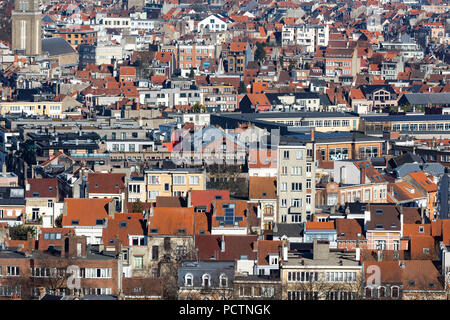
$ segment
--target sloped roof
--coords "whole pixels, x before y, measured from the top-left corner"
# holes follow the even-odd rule
[[[72,226],[72,220],[79,220],[79,226],[96,226],[96,219],[106,219],[108,216],[108,203],[115,200],[111,199],[97,199],[79,198],[81,199],[73,198],[65,198],[65,204],[67,208],[67,215],[63,215],[62,224],[64,226]]]
[[[249,177],[249,199],[276,199],[277,197],[276,193],[277,189],[276,182],[276,177],[257,177],[251,176],[253,177]]]
[[[257,260],[256,242],[257,240],[257,235],[224,235],[223,237],[219,235],[198,235],[195,240],[195,245],[198,250],[198,256],[200,260],[208,260],[212,259],[217,260],[230,261],[238,260],[244,255],[248,257],[248,260]],[[225,245],[225,251],[221,252],[221,245],[222,239],[224,239]]]
[[[50,57],[71,54],[76,54],[76,52],[72,47],[64,38],[60,37],[53,37],[51,38],[46,38],[42,39],[42,52],[46,52],[48,53]]]

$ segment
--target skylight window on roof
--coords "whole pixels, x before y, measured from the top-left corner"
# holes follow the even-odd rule
[[[79,220],[72,220],[72,225],[79,225]]]
[[[127,222],[120,222],[120,228],[127,228]]]
[[[40,193],[38,192],[33,192],[32,196],[35,197],[39,197],[40,195]]]
[[[158,229],[157,228],[155,229],[150,229],[150,233],[158,233]]]
[[[384,228],[383,225],[379,224],[377,224],[376,227],[376,229],[383,229]]]
[[[49,191],[53,191],[53,187],[51,185],[49,188]]]
[[[110,239],[109,242],[110,244],[114,244],[114,240],[112,239]]]
[[[104,224],[104,220],[102,219],[96,219],[96,225],[103,225]]]
[[[377,214],[383,214],[383,209],[378,209],[374,212]]]
[[[222,200],[222,196],[220,195],[216,195],[215,198],[215,200]]]

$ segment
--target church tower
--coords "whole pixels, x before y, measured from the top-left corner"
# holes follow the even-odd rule
[[[12,12],[12,50],[24,50],[26,55],[37,55],[41,54],[41,11],[39,8],[39,0],[15,0],[14,10]]]

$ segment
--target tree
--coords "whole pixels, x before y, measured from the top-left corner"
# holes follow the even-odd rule
[[[62,220],[63,216],[62,214],[58,216],[55,220],[55,227],[60,228],[62,228]]]
[[[137,201],[133,203],[132,210],[135,213],[142,213],[144,211],[144,207],[141,201],[139,200],[141,199],[137,199]]]
[[[247,89],[244,82],[242,81],[241,80],[239,86],[238,90],[238,94],[243,94],[247,93]]]
[[[33,227],[29,226],[18,225],[9,228],[9,232],[10,234],[11,240],[27,240],[27,236],[29,232],[33,238],[35,234],[35,230]]]
[[[194,73],[194,69],[191,67],[190,69],[189,78],[192,78],[190,79],[194,78],[195,74]]]
[[[265,43],[259,42],[256,43],[255,60],[260,61],[264,60],[266,55],[266,53],[264,49],[265,45],[263,44]]]
[[[191,111],[194,113],[201,113],[199,112],[205,113],[207,111],[206,107],[202,104],[198,102],[197,102],[191,107]]]

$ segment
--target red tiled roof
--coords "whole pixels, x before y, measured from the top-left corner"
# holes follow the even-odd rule
[[[30,186],[30,190],[26,191],[25,197],[30,198],[35,194],[40,198],[58,198],[58,178],[40,178],[38,179],[26,179]]]
[[[149,235],[155,234],[156,235],[175,235],[179,234],[179,230],[185,229],[185,235],[193,235],[194,220],[195,218],[195,234],[199,235],[201,231],[208,234],[208,223],[206,214],[203,212],[194,212],[194,208],[173,208],[155,207],[153,210],[153,215],[149,219]],[[157,229],[157,232],[151,233],[152,229]]]
[[[193,208],[195,208],[199,206],[205,206],[207,207],[207,211],[210,211],[211,207],[215,200],[216,196],[221,196],[221,199],[225,200],[229,200],[230,198],[229,194],[229,190],[191,190],[191,204]]]
[[[103,233],[102,238],[105,246],[109,246],[114,245],[116,240],[117,235],[123,246],[128,246],[129,244],[128,235],[145,235],[145,226],[142,213],[120,213],[108,218],[108,223],[107,227],[103,229]]]
[[[334,221],[330,221],[328,222],[306,222],[305,229],[305,230],[312,229],[335,229]]]
[[[221,252],[221,246],[222,236],[218,235],[198,235],[195,240],[195,245],[198,250],[198,256],[200,260],[210,260],[210,259],[226,261],[238,260],[244,255],[248,257],[248,260],[257,260],[256,242],[257,240],[257,235],[224,235],[223,237],[225,244],[225,251]]]
[[[125,174],[119,173],[100,173],[95,172],[95,173],[88,173],[89,191],[90,194],[119,194],[124,192],[125,186]]]
[[[265,265],[269,265],[268,256],[270,254],[279,254],[281,250],[282,245],[282,241],[274,240],[258,240],[257,245],[258,262],[257,262],[259,266]]]
[[[64,200],[67,211],[67,215],[63,215],[62,224],[64,226],[72,226],[72,220],[79,220],[79,226],[96,226],[96,219],[106,219],[108,216],[108,203],[114,201],[114,199],[97,199],[79,198],[81,199],[73,198],[67,198]]]

